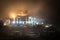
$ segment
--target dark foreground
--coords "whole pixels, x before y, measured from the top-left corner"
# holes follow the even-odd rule
[[[12,36],[8,35],[1,31],[4,31],[1,29],[5,29],[4,28],[0,22],[0,40],[60,40],[60,31],[54,30],[54,32],[47,32],[49,31],[45,32],[43,32],[38,36],[40,37],[33,37],[25,36],[21,36],[17,35],[19,36],[16,35]],[[6,32],[7,32],[7,31],[6,30]]]
[[[0,40],[60,40],[59,36],[60,38],[60,32],[56,31],[55,32],[49,33],[50,32],[42,33],[39,37],[35,37],[23,36],[8,36],[8,35],[1,32],[0,33]],[[45,34],[45,35],[44,36],[44,34]]]

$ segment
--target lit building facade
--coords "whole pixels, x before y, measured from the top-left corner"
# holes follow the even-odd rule
[[[29,15],[23,12],[20,12],[20,13],[16,14],[17,16],[15,16],[15,18],[11,19],[8,21],[7,20],[5,21],[4,25],[7,25],[7,22],[10,23],[9,25],[12,25],[12,26],[24,26],[24,25],[29,25],[32,26],[37,24],[39,24],[39,19],[35,17]],[[6,22],[7,21],[7,22]]]

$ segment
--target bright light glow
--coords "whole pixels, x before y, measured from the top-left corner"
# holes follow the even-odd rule
[[[14,13],[10,13],[10,18],[16,19],[14,18],[16,18],[16,14]]]
[[[17,22],[13,21],[12,20],[12,24],[15,24]]]
[[[11,22],[13,25],[18,24],[24,24],[24,21],[18,21],[20,22],[17,21],[13,21]]]
[[[53,25],[48,24],[50,25],[45,25],[45,27],[49,27]]]
[[[29,19],[32,19],[32,17],[29,17]]]
[[[50,27],[47,25],[45,25],[45,27]]]
[[[28,23],[33,25],[38,24],[37,19],[33,17],[29,17],[28,22]]]
[[[4,27],[5,26],[8,24],[4,23]]]
[[[27,24],[35,25],[36,23],[35,21],[26,21],[26,25]],[[37,24],[38,24],[39,23],[37,23]]]
[[[28,21],[29,24],[33,24],[33,21]]]
[[[36,24],[38,25],[40,23],[37,22]]]
[[[19,24],[24,24],[24,21],[19,21]]]
[[[17,18],[18,19],[16,19],[12,21],[11,22],[12,25],[16,25],[14,24],[19,25],[24,25],[25,24],[34,25],[38,24],[36,25],[40,24],[39,20],[37,18],[33,17],[29,16],[31,17],[28,17],[28,22],[27,20],[23,21],[19,16],[19,20],[16,16],[15,14],[11,14],[12,19],[13,18]],[[43,23],[44,22],[40,23],[43,24]],[[48,27],[48,25],[45,26]]]
[[[25,16],[28,15],[23,12],[24,11],[19,11],[21,12],[16,15],[21,16]]]
[[[10,24],[10,20],[6,20],[4,23],[4,27],[5,26]]]

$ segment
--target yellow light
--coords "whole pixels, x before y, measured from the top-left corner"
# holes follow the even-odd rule
[[[22,14],[24,13],[20,14],[20,16],[26,16],[28,14]]]
[[[14,13],[10,13],[10,18],[16,19],[14,18],[16,18],[16,14]]]
[[[18,14],[16,15],[21,16],[26,16],[28,14],[26,14],[22,11]]]

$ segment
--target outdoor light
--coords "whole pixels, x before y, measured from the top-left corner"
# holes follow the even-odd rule
[[[49,27],[49,25],[45,25],[45,27]]]
[[[5,23],[2,25],[6,26],[8,24]]]
[[[16,18],[16,14],[12,12],[12,13],[9,14],[10,18],[16,19],[14,18]]]
[[[44,26],[47,28],[49,27],[53,25],[49,24]]]
[[[16,21],[15,21],[10,22],[14,25],[15,23],[16,25]]]
[[[24,24],[24,21],[19,21],[18,23],[20,24]]]

